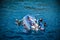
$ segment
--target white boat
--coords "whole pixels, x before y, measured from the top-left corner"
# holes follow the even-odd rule
[[[37,32],[38,28],[38,23],[37,25],[35,17],[31,16],[32,15],[27,15],[23,17],[23,22],[26,26],[28,29],[29,30],[36,30]],[[36,26],[31,26],[28,21],[27,18],[27,16],[28,16],[32,19],[31,20],[35,25]]]

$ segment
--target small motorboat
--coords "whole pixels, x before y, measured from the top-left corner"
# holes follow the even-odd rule
[[[29,30],[36,30],[37,32],[38,28],[38,23],[37,25],[36,21],[35,17],[34,17],[30,15],[27,15],[23,17],[23,24],[25,24],[26,28]],[[28,18],[29,16],[30,20],[30,21],[34,23],[34,25],[30,25]]]

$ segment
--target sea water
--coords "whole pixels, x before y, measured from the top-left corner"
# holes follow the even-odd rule
[[[2,0],[1,3],[0,7],[1,5],[0,9],[1,7],[0,12],[0,40],[56,40],[60,37],[58,36],[60,31],[59,30],[60,26],[59,28],[60,20],[59,22],[60,16],[59,18],[58,8],[59,10],[58,4],[56,0]],[[22,27],[24,26],[17,26],[15,23],[15,19],[19,19],[20,20],[26,15],[28,14],[32,15],[36,17],[36,19],[43,18],[43,20],[47,23],[47,27],[46,27],[45,31],[34,32],[30,33],[22,33],[23,30],[26,30]]]

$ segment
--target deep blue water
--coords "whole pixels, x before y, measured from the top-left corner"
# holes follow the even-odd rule
[[[26,1],[22,0],[2,0],[0,6],[1,10],[0,8],[0,40],[58,40],[59,38],[60,28],[60,24],[59,26],[60,22],[59,20],[60,18],[59,16],[60,16],[59,12],[59,8],[58,4],[56,0],[32,0],[34,1],[30,0],[24,0]],[[22,19],[25,15],[29,14],[35,16],[36,16],[37,19],[42,18],[46,21],[47,25],[45,32],[41,32],[41,31],[37,33],[32,33],[34,34],[30,33],[26,34],[27,33],[22,33],[22,28],[24,27],[15,25],[15,19],[17,18],[18,19]]]

